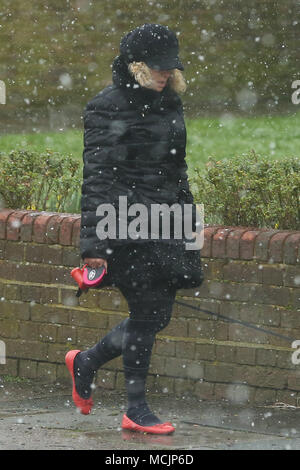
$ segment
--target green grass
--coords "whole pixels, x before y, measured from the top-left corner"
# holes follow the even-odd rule
[[[300,152],[300,112],[289,116],[277,116],[263,117],[210,119],[187,120],[188,140],[187,151],[187,155],[190,168],[198,166],[203,166],[210,156],[218,160],[229,158],[248,152],[252,149],[257,153],[263,155],[276,159],[287,156],[299,156]]]
[[[284,156],[300,156],[300,112],[295,112],[293,115],[225,118],[212,118],[186,119],[188,139],[187,148],[187,159],[190,174],[194,167],[203,167],[211,155],[217,160],[234,157],[239,154],[246,153],[253,149],[259,154],[268,156],[275,159],[279,159]],[[81,160],[83,147],[83,130],[68,130],[63,132],[38,133],[32,134],[5,135],[0,137],[0,151],[8,152],[13,149],[23,147],[28,147],[35,150],[43,151],[47,148],[64,153],[69,153]]]
[[[81,159],[82,158],[83,140],[83,132],[80,130],[69,130],[62,132],[45,132],[30,134],[8,134],[0,137],[0,151],[5,152],[9,152],[10,150],[27,147],[26,148],[38,151],[43,152],[48,148],[52,150],[67,154],[69,153]]]

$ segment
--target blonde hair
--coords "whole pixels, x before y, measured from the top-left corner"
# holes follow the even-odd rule
[[[131,74],[138,83],[143,87],[150,88],[152,85],[152,77],[150,68],[143,62],[131,62],[128,67]],[[186,84],[185,80],[181,71],[177,69],[173,69],[171,75],[168,80],[169,86],[177,93],[182,93],[186,91]]]

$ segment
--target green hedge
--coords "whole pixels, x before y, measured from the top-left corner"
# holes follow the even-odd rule
[[[191,186],[196,202],[204,204],[205,222],[210,224],[217,223],[234,226],[249,226],[296,230],[300,230],[300,159],[296,157],[290,157],[279,160],[272,160],[267,157],[261,156],[252,151],[248,154],[243,154],[234,158],[217,161],[210,157],[205,170],[196,169],[194,175],[191,179]]]
[[[260,156],[253,151],[230,159],[224,159],[220,161],[210,158],[204,169],[195,169],[194,174],[190,179],[191,189],[195,198],[195,202],[204,204],[205,223],[212,224],[217,223],[233,226],[248,226],[295,230],[300,230],[300,159],[296,157],[283,158],[279,160],[272,160],[265,156]],[[2,206],[12,208],[42,210],[79,213],[82,177],[81,165],[77,158],[48,150],[42,153],[22,149],[0,154],[0,195],[2,199]]]
[[[69,212],[78,211],[78,199],[81,186],[81,180],[80,161],[69,155],[63,155],[58,152],[47,150],[43,153],[39,153],[24,149],[11,151],[9,154],[0,153],[0,193],[2,201],[1,205],[6,207],[20,209],[47,210],[61,212]]]

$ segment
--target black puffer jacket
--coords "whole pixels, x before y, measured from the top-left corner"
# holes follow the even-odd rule
[[[131,240],[100,240],[96,233],[96,226],[101,217],[95,215],[99,204],[112,203],[117,208],[119,196],[127,196],[128,204],[143,203],[148,207],[152,204],[193,203],[193,198],[188,185],[185,159],[186,133],[181,100],[174,91],[167,87],[161,93],[140,87],[128,71],[128,66],[118,56],[113,63],[113,84],[107,87],[89,102],[84,112],[84,166],[81,207],[82,211],[80,244],[82,258],[109,258],[114,248]]]

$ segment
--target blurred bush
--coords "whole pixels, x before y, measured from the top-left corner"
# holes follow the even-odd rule
[[[222,114],[229,112],[245,114],[296,111],[291,99],[293,91],[292,83],[299,78],[300,59],[299,50],[299,0],[278,1],[238,0],[172,0],[161,2],[134,0],[127,2],[120,0],[79,0],[36,2],[29,0],[1,0],[0,17],[0,78],[7,84],[7,104],[0,107],[1,130],[6,129],[13,133],[36,128],[53,129],[81,127],[81,116],[86,103],[111,81],[111,63],[118,53],[121,37],[135,27],[144,23],[161,23],[167,25],[178,34],[180,45],[180,55],[185,67],[185,76],[188,82],[188,89],[184,97],[185,113],[191,117]]]
[[[279,160],[272,160],[253,152],[218,161],[210,157],[204,169],[196,168],[190,180],[191,189],[196,203],[204,204],[205,224],[222,224],[230,226],[247,226],[294,230],[300,230],[300,159],[296,157],[283,158]],[[14,209],[28,209],[61,212],[80,213],[80,205],[82,174],[80,162],[72,156],[49,150],[43,153],[23,149],[12,151],[8,154],[0,153],[0,192],[1,206]]]
[[[78,212],[79,204],[79,198],[81,186],[81,180],[80,161],[69,155],[65,155],[49,150],[42,153],[24,149],[14,150],[7,154],[0,152],[0,193],[2,201],[2,206],[14,209],[21,209],[44,210],[62,212]]]
[[[210,157],[205,169],[195,169],[195,175],[190,179],[191,187],[196,203],[204,203],[205,223],[211,224],[218,223],[231,226],[252,226],[262,228],[272,228],[279,229],[300,230],[300,159],[296,157],[290,157],[279,160],[271,160],[267,157],[260,156],[253,151],[248,154],[243,154],[234,158],[217,161]]]

